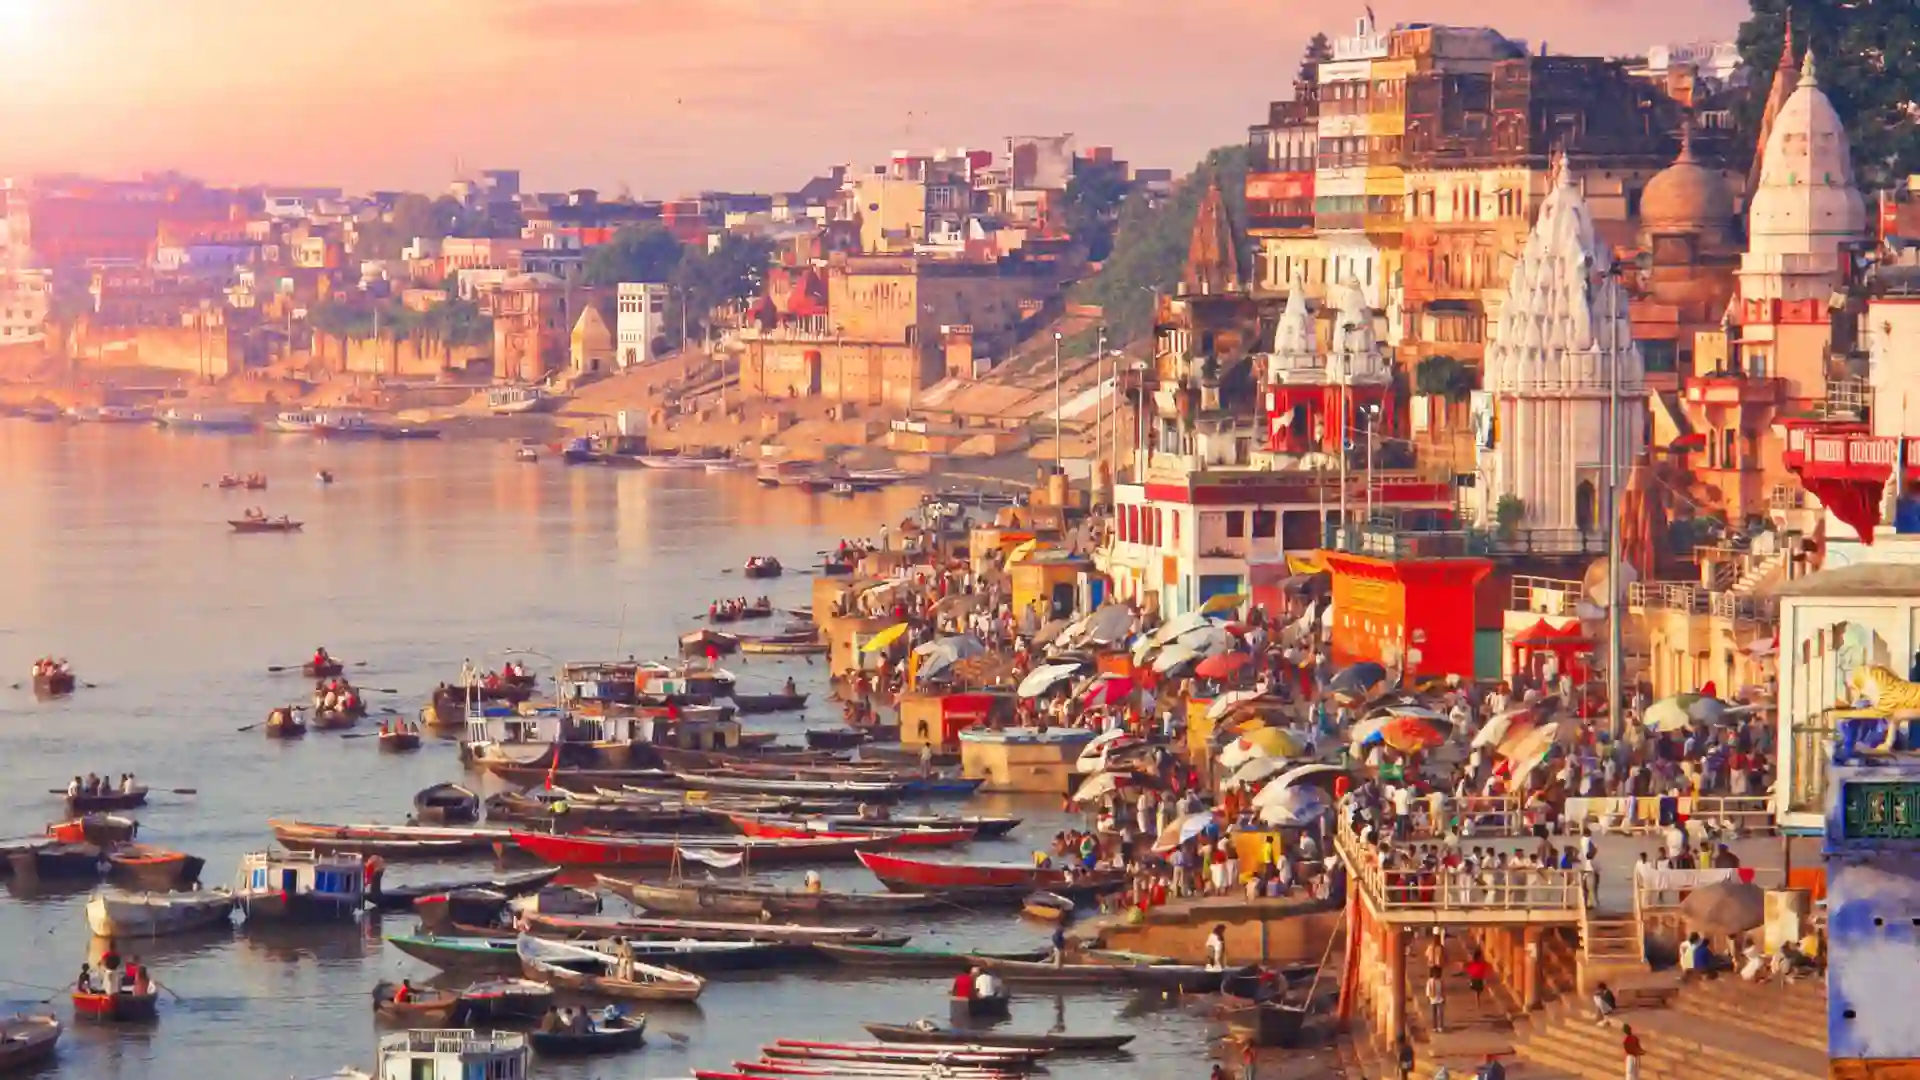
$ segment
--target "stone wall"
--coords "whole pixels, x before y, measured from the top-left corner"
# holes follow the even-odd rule
[[[315,334],[315,358],[337,372],[407,378],[434,378],[449,370],[463,369],[476,360],[483,360],[490,354],[484,346],[451,347],[440,341],[413,338],[397,339],[384,334],[377,338],[351,338]]]
[[[231,373],[241,351],[226,327],[195,328],[172,326],[105,326],[83,321],[72,333],[70,351],[80,368],[154,368],[222,378]]]

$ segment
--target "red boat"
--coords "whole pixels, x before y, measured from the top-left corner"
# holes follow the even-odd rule
[[[1088,871],[1069,875],[1066,870],[1017,864],[949,863],[914,859],[862,850],[857,856],[887,889],[898,892],[966,893],[986,899],[996,898],[1017,899],[1036,889],[1068,894],[1106,891],[1124,886],[1123,876],[1114,871]]]
[[[886,841],[864,836],[797,839],[745,839],[689,845],[684,838],[671,836],[581,835],[552,835],[514,830],[509,834],[514,845],[537,860],[564,865],[612,865],[669,867],[674,864],[676,848],[683,861],[698,861],[700,852],[725,857],[744,854],[748,863],[762,865],[840,860],[885,845]]]
[[[729,818],[742,835],[752,838],[790,840],[823,839],[870,840],[887,849],[910,847],[949,847],[969,842],[975,837],[976,829],[969,827],[946,829],[917,828],[913,829],[894,828],[818,827],[801,820],[766,818],[742,814],[728,814]]]
[[[152,1020],[156,1018],[158,990],[136,995],[130,992],[112,993],[91,993],[79,991],[72,992],[71,999],[76,1017],[117,1022]]]

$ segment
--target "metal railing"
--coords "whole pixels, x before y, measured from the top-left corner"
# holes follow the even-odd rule
[[[1480,914],[1502,912],[1578,916],[1585,910],[1584,893],[1578,871],[1524,868],[1506,869],[1484,867],[1475,875],[1462,868],[1442,868],[1433,871],[1385,867],[1378,850],[1358,839],[1343,817],[1337,826],[1335,844],[1348,868],[1351,887],[1360,888],[1374,908],[1384,914]]]
[[[1751,593],[1717,592],[1710,595],[1710,612],[1714,617],[1732,620],[1771,621],[1778,618],[1779,604],[1777,597],[1756,595]]]
[[[1584,583],[1575,580],[1528,576],[1516,576],[1512,581],[1512,600],[1509,610],[1555,615],[1570,615],[1575,613],[1579,601],[1585,592]]]
[[[1763,888],[1777,887],[1785,883],[1781,868],[1701,869],[1659,869],[1647,864],[1637,864],[1634,873],[1634,908],[1636,916],[1676,910],[1689,892],[1723,881],[1737,878],[1750,871],[1752,883]]]
[[[1562,812],[1568,834],[1592,832],[1634,835],[1660,831],[1660,798],[1652,796],[1570,796]],[[1675,811],[1687,819],[1726,823],[1747,834],[1770,831],[1774,824],[1774,812],[1770,795],[1677,797]]]

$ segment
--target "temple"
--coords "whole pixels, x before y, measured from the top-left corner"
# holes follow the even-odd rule
[[[1512,538],[1523,535],[1529,550],[1549,553],[1605,550],[1607,523],[1614,517],[1609,492],[1609,461],[1624,475],[1635,449],[1643,445],[1643,361],[1631,335],[1627,301],[1612,268],[1613,254],[1597,240],[1586,202],[1563,161],[1511,279],[1488,356],[1485,383],[1489,400],[1479,439],[1479,520]],[[1616,393],[1628,404],[1618,409],[1621,438],[1608,439],[1609,395]]]
[[[1307,310],[1304,284],[1296,279],[1289,288],[1287,302],[1275,329],[1273,347],[1266,364],[1266,386],[1263,401],[1269,449],[1277,453],[1335,455],[1366,431],[1393,429],[1395,415],[1391,365],[1378,340],[1372,314],[1361,286],[1351,278],[1333,291],[1336,305],[1330,330],[1332,348],[1323,356],[1319,348],[1314,318]]]

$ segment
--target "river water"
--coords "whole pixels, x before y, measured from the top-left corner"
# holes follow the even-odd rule
[[[267,846],[267,818],[401,822],[417,789],[463,775],[450,742],[436,742],[414,756],[379,755],[374,742],[318,733],[290,744],[235,730],[307,692],[299,677],[268,675],[267,666],[296,664],[317,646],[367,665],[350,673],[358,684],[397,691],[371,697],[410,714],[468,658],[498,662],[504,649],[534,649],[565,660],[665,655],[712,598],[752,591],[797,608],[809,604],[811,577],[747,583],[727,571],[757,553],[804,566],[817,551],[908,514],[918,497],[906,488],[843,499],[761,489],[747,476],[516,463],[506,447],[490,442],[332,443],[285,435],[213,436],[104,425],[39,425],[0,421],[0,672],[23,682],[36,655],[67,656],[86,686],[69,701],[42,703],[0,681],[0,836],[31,835],[62,815],[55,790],[76,774],[134,772],[153,788],[197,788],[196,795],[155,794],[141,816],[141,839],[205,857],[207,885],[228,884],[242,854]],[[121,943],[179,995],[149,1029],[70,1027],[57,1062],[32,1075],[109,1080],[279,1080],[372,1065],[371,989],[378,979],[428,978],[434,970],[382,944],[381,935],[408,932],[414,920],[390,917],[336,930]],[[822,968],[789,973],[718,975],[696,1006],[653,1008],[652,1030],[686,1035],[685,1043],[658,1036],[639,1054],[536,1067],[543,1078],[673,1077],[751,1057],[772,1038],[861,1039],[860,1022],[945,1018],[944,980],[857,977]],[[1136,1031],[1132,1054],[1054,1064],[1055,1076],[1205,1076],[1206,1025],[1189,1013],[1109,991],[1016,998],[1013,1030]],[[89,950],[83,891],[32,896],[0,891],[0,1013],[40,1004],[68,1017],[64,988]],[[1012,948],[1041,945],[1044,932],[1000,913],[930,917],[904,924],[919,945]],[[976,857],[1019,860],[1064,824],[1054,803],[978,797],[972,808],[1027,815],[1012,840],[975,846]],[[771,689],[790,673],[821,702],[825,669],[796,659],[757,658],[732,666],[748,689]],[[232,536],[224,522],[251,504],[307,522],[302,535]],[[267,492],[222,492],[206,486],[224,473],[266,472]],[[819,704],[811,717],[755,718],[755,726],[788,730],[838,722]],[[393,882],[478,870],[470,863],[393,868]],[[876,887],[857,866],[825,873],[831,887]],[[338,476],[330,488],[312,479],[321,466]]]

